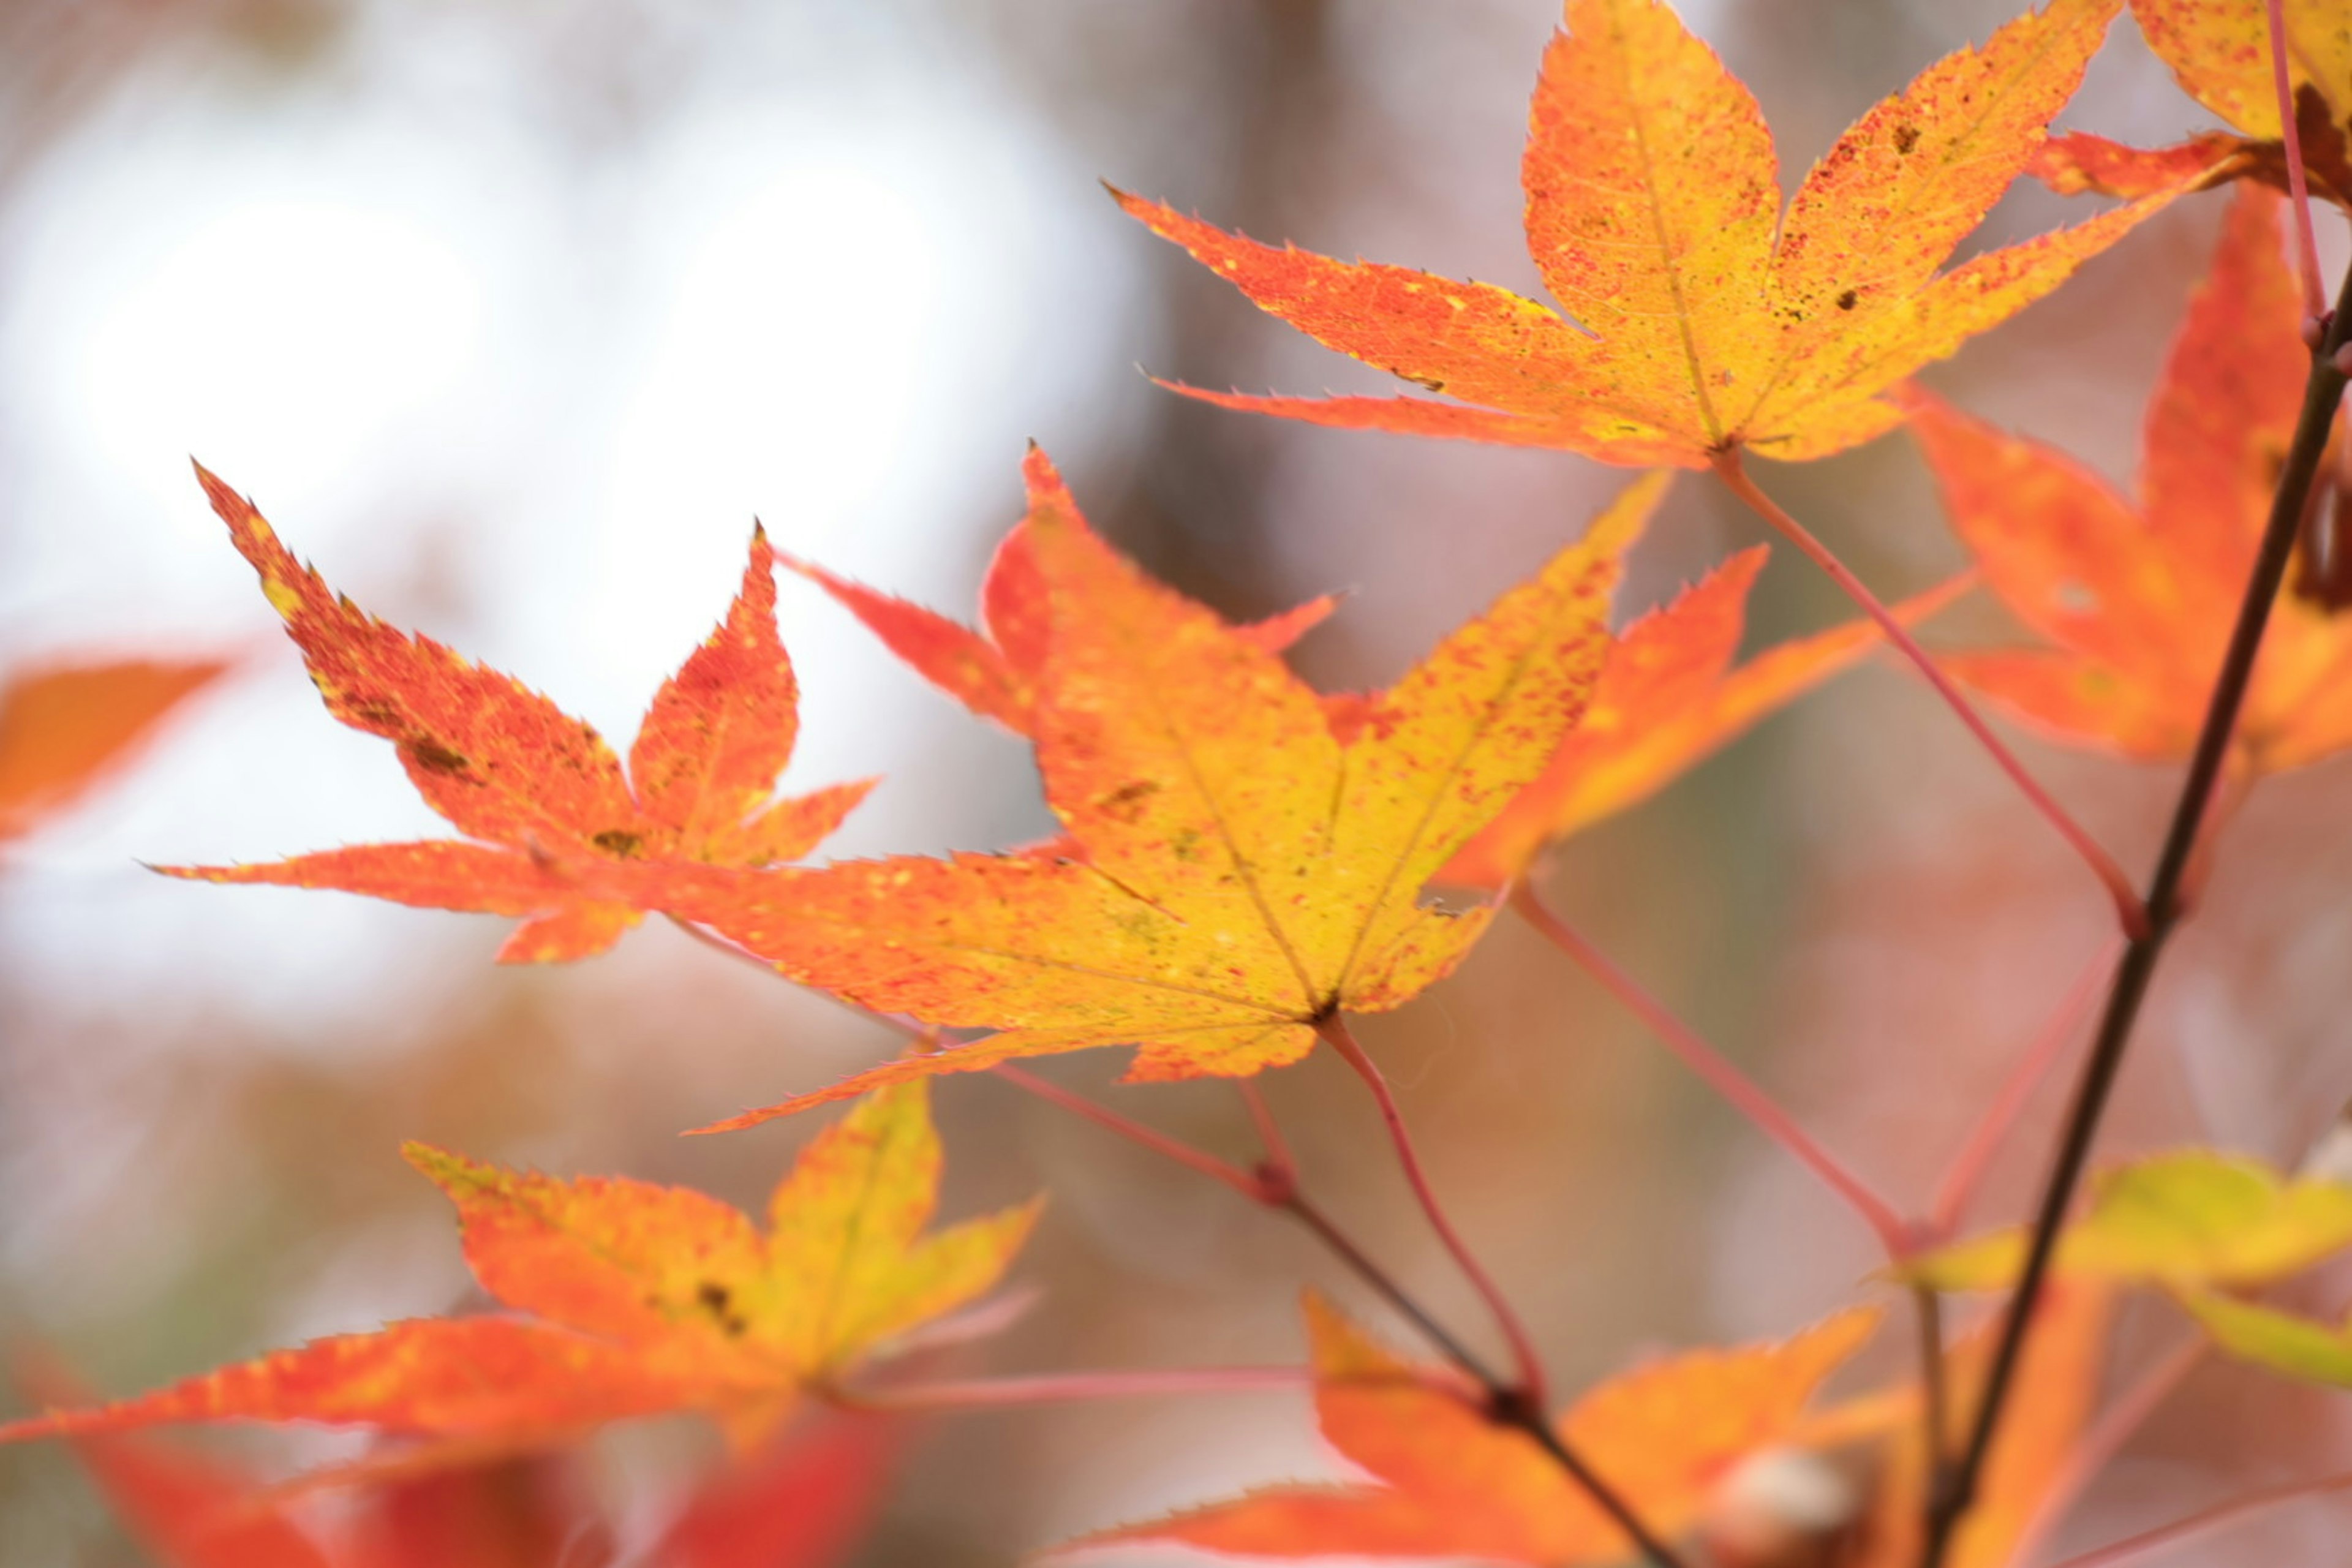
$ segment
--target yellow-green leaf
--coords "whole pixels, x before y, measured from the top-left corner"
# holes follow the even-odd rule
[[[2067,1227],[2054,1263],[2062,1274],[2137,1283],[2251,1286],[2291,1276],[2352,1242],[2352,1186],[2324,1179],[2286,1176],[2249,1157],[2192,1150],[2162,1154],[2110,1170],[2096,1181],[2087,1212]],[[1905,1276],[1946,1290],[2004,1288],[2017,1278],[2024,1254],[2025,1233],[2011,1227],[1913,1260]]]
[[[2198,1319],[2219,1347],[2231,1354],[2300,1381],[2352,1388],[2352,1325],[2335,1327],[2264,1306],[2209,1292],[2185,1291],[2177,1293],[2181,1304]]]

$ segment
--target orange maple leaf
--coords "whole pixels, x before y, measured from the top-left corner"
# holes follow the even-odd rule
[[[1743,630],[1746,598],[1768,555],[1761,545],[1741,551],[1675,599],[1635,620],[1612,638],[1590,704],[1543,773],[1454,856],[1434,879],[1441,883],[1499,889],[1517,880],[1544,847],[1641,802],[1769,714],[1857,662],[1881,641],[1874,624],[1859,620],[1777,646],[1736,669],[1731,667]],[[1896,613],[1912,623],[1932,616],[1974,583],[1965,574],[1901,605]]]
[[[1986,584],[2052,647],[1958,653],[1945,661],[1951,672],[2046,733],[2156,760],[2185,756],[2193,746],[2268,512],[2276,469],[2296,421],[2309,353],[2299,339],[2300,297],[2281,254],[2277,196],[2248,184],[2235,197],[2211,272],[2196,294],[2147,412],[2140,503],[2136,506],[2083,467],[2041,444],[2009,436],[1920,395],[1913,422],[1955,527],[1979,558]],[[2239,763],[2259,773],[2301,765],[2352,743],[2352,704],[2341,696],[2352,661],[2352,628],[2307,551],[2275,610],[2234,742]]]
[[[818,586],[856,616],[899,658],[973,712],[1024,736],[1033,735],[1037,687],[1046,662],[1051,615],[1046,580],[1037,563],[1025,519],[1001,541],[982,582],[980,626],[968,626],[919,605],[836,575],[815,564],[780,555],[782,563]],[[1270,653],[1280,653],[1337,609],[1336,598],[1325,595],[1265,621],[1234,627],[1236,633]],[[1076,512],[1058,475],[1042,462],[1032,468],[1032,506]]]
[[[1599,667],[1619,557],[1664,490],[1663,473],[1629,486],[1586,537],[1446,641],[1391,690],[1333,713],[1254,636],[1144,576],[1089,531],[1041,453],[1031,454],[1027,534],[1050,601],[1051,638],[1031,711],[1039,767],[1066,837],[1030,853],[887,859],[761,873],[675,868],[647,873],[645,900],[713,927],[792,977],[935,1026],[1001,1030],[980,1042],[892,1062],[824,1090],[724,1123],[730,1128],[903,1078],[986,1068],[1013,1057],[1127,1043],[1141,1047],[1130,1077],[1245,1076],[1302,1057],[1330,1014],[1396,1007],[1450,970],[1486,925],[1491,908],[1454,915],[1421,906],[1429,876],[1543,767],[1584,705]]]
[[[2152,50],[2168,66],[2185,91],[2243,134],[2203,132],[2170,146],[2141,150],[2082,132],[2052,140],[2029,171],[2063,195],[2086,191],[2129,197],[2189,181],[2199,187],[2231,178],[2253,178],[2282,191],[2289,186],[2282,117],[2275,82],[2265,0],[2131,0],[2133,12]],[[2352,32],[2344,24],[2341,0],[2283,0],[2289,80],[2306,177],[2313,192],[2349,209],[2352,202]]]
[[[131,756],[177,707],[231,667],[226,659],[143,660],[65,665],[17,673],[0,692],[0,844],[24,834],[75,801]]]
[[[1335,349],[1458,400],[1264,397],[1177,389],[1213,403],[1329,425],[1565,448],[1613,463],[1697,467],[1739,447],[1790,460],[1818,458],[1873,438],[1902,419],[1883,392],[2042,296],[2178,193],[2168,191],[2063,230],[1937,271],[2042,144],[2045,126],[2073,92],[2121,0],[2059,0],[1998,30],[1982,50],[1958,50],[1864,114],[1811,172],[1783,216],[1770,132],[1749,92],[1660,0],[1571,0],[1538,76],[1523,170],[1529,249],[1568,318],[1499,288],[1258,244],[1123,193],[1125,209],[1225,277],[1260,306]]]
[[[1074,1549],[1129,1542],[1183,1544],[1225,1554],[1289,1559],[1337,1556],[1474,1559],[1557,1567],[1622,1561],[1633,1545],[1603,1511],[1530,1437],[1487,1418],[1475,1390],[1443,1371],[1400,1359],[1311,1293],[1306,1300],[1321,1432],[1341,1456],[1372,1475],[1371,1484],[1282,1486],[1072,1542]],[[1559,1417],[1558,1431],[1652,1528],[1671,1538],[1691,1527],[1722,1479],[1745,1457],[1790,1439],[1817,1385],[1857,1350],[1875,1325],[1875,1312],[1853,1310],[1831,1318],[1782,1343],[1685,1352],[1635,1368],[1591,1389]]]
[[[348,725],[393,741],[410,779],[428,805],[478,842],[439,840],[354,847],[259,865],[161,868],[169,874],[214,881],[341,889],[413,905],[526,917],[499,953],[501,962],[569,961],[603,952],[642,918],[642,911],[604,885],[614,869],[635,862],[677,858],[748,868],[792,860],[810,852],[868,792],[874,781],[859,781],[769,804],[797,737],[797,683],[775,627],[772,549],[756,528],[741,587],[725,619],[655,696],[630,753],[628,773],[596,731],[500,672],[473,663],[430,638],[402,633],[338,595],[287,550],[251,503],[199,467],[203,486],[283,619],[331,714]]]
[[[562,1180],[478,1163],[417,1144],[407,1154],[458,1206],[468,1262],[484,1289],[516,1315],[404,1321],[373,1332],[324,1339],[107,1405],[60,1411],[0,1426],[0,1441],[109,1433],[169,1423],[249,1419],[354,1425],[439,1442],[470,1454],[552,1445],[604,1422],[674,1410],[703,1413],[745,1447],[772,1434],[809,1388],[834,1384],[908,1331],[991,1289],[1034,1222],[1034,1203],[924,1236],[936,1203],[941,1153],[920,1084],[877,1093],[811,1143],[772,1195],[765,1237],[741,1211],[692,1191],[621,1179]]]

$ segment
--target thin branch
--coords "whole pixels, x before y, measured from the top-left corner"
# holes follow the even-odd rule
[[[2303,297],[2306,342],[2315,345],[2326,324],[2326,302],[2321,280],[2306,175],[2304,164],[2295,98],[2292,86],[2283,0],[2264,0],[2274,89],[2283,128],[2283,138],[2295,233],[2297,268]]]
[[[1948,1239],[1963,1219],[1998,1150],[2038,1088],[2054,1068],[2077,1032],[2124,945],[2121,937],[2109,938],[2069,989],[2025,1053],[2021,1055],[1949,1163],[1933,1197],[1928,1220],[1931,1235]]]
[[[666,914],[666,918],[673,927],[695,942],[722,955],[748,964],[772,977],[778,977],[780,973],[772,965],[751,952],[706,928],[674,914]]]
[[[1005,1061],[987,1069],[989,1074],[1152,1152],[1218,1181],[1256,1202],[1265,1201],[1265,1184],[1254,1174],[1218,1157],[1143,1124],[1094,1100]]]
[[[1260,1134],[1267,1145],[1268,1158],[1256,1176],[1139,1124],[1083,1096],[1016,1068],[1008,1073],[1001,1067],[993,1071],[1010,1084],[1193,1170],[1208,1174],[1262,1207],[1282,1211],[1298,1220],[1354,1273],[1401,1313],[1444,1354],[1489,1391],[1507,1391],[1510,1386],[1450,1331],[1333,1220],[1301,1192],[1285,1143],[1262,1098],[1247,1079],[1235,1080],[1260,1120]]]
[[[1715,457],[1714,469],[1727,488],[1823,571],[1876,624],[1889,642],[1910,661],[2033,806],[2075,850],[2113,897],[2124,931],[2136,935],[2147,930],[2147,912],[2125,873],[2113,858],[2044,788],[2001,742],[1976,709],[1891,611],[1826,545],[1758,488],[1746,471],[1738,449],[1731,447]]]
[[[1940,1295],[1933,1286],[1916,1281],[1910,1286],[1916,1313],[1923,1391],[1922,1421],[1928,1496],[1935,1498],[1948,1487],[1952,1477],[1948,1447],[1950,1437],[1950,1415],[1948,1372],[1945,1353]]]
[[[1304,1192],[1299,1182],[1296,1160],[1270,1107],[1252,1079],[1234,1079],[1266,1154],[1259,1169],[1262,1184],[1260,1202],[1287,1213],[1311,1232],[1357,1276],[1413,1325],[1425,1339],[1496,1399],[1508,1394],[1512,1385],[1451,1331]]]
[[[1233,1080],[1248,1113],[1264,1153],[1258,1174],[1267,1186],[1278,1186],[1286,1193],[1295,1193],[1297,1180],[1297,1163],[1263,1093],[1253,1078],[1244,1078]]]
[[[2284,1503],[2352,1489],[2352,1470],[2312,1479],[2258,1489],[2164,1525],[2063,1561],[2055,1568],[2107,1568],[2143,1554],[2181,1543],[2251,1514]]]
[[[1619,1496],[1554,1431],[1541,1402],[1496,1372],[1444,1325],[1300,1189],[1293,1157],[1264,1098],[1248,1079],[1236,1080],[1267,1152],[1255,1177],[1076,1094],[1017,1068],[1008,1075],[1000,1065],[997,1075],[1068,1111],[1216,1179],[1260,1205],[1291,1215],[1484,1391],[1489,1417],[1530,1437],[1619,1524],[1657,1568],[1687,1568],[1680,1558],[1644,1525]]]
[[[1546,1414],[1538,1367],[1524,1330],[1435,1205],[1384,1080],[1336,1019],[1335,1030],[1348,1044],[1339,1047],[1366,1077],[1383,1110],[1411,1183],[1443,1241],[1496,1311],[1526,1371],[1517,1384],[1505,1380],[1465,1346],[1297,1187],[1295,1163],[1262,1094],[1246,1079],[1237,1080],[1267,1155],[1259,1173],[1247,1172],[1008,1062],[988,1069],[1005,1082],[1234,1189],[1255,1203],[1290,1214],[1481,1387],[1490,1418],[1533,1439],[1612,1519],[1655,1568],[1688,1566],[1557,1433]],[[962,1409],[1093,1398],[1294,1385],[1309,1374],[1295,1367],[1097,1373],[991,1380],[856,1394],[836,1391],[835,1402],[865,1409],[899,1411]],[[937,1040],[936,1030],[821,992],[817,993],[918,1042]],[[701,928],[672,917],[678,930],[713,950],[773,973],[764,961]]]
[[[1295,1190],[1277,1205],[1302,1224],[1447,1358],[1495,1396],[1508,1395],[1513,1384],[1455,1336],[1312,1201]]]
[[[2131,942],[2120,964],[2106,1008],[2076,1088],[2053,1168],[2038,1208],[2021,1279],[2006,1310],[1980,1403],[1949,1497],[1931,1511],[1921,1568],[1941,1568],[1955,1530],[1969,1507],[1997,1435],[2029,1329],[2032,1312],[2164,944],[2181,920],[2180,890],[2195,857],[2210,799],[2223,768],[2272,611],[2291,559],[2306,499],[2318,468],[2347,378],[2334,362],[2352,319],[2352,272],[2347,272],[2338,307],[2313,354],[2300,416],[2281,474],[2263,535],[2148,891],[2149,930]]]
[[[1452,1224],[1427,1177],[1400,1109],[1385,1079],[1336,1012],[1316,1025],[1318,1035],[1339,1054],[1373,1094],[1406,1180],[1429,1223],[1464,1275],[1484,1300],[1509,1345],[1518,1372],[1518,1391],[1528,1405],[1539,1409],[1549,1405],[1544,1374],[1531,1335],[1504,1294]]]
[[[1575,931],[1523,879],[1512,889],[1511,903],[1520,916],[1580,966],[1648,1027],[1660,1041],[1757,1129],[1821,1179],[1874,1232],[1891,1258],[1900,1260],[1914,1249],[1913,1228],[1894,1207],[1811,1136],[1762,1089]]]
[[[880,1012],[818,986],[797,985],[804,994],[813,994],[857,1017],[878,1025],[918,1045],[935,1046],[940,1043],[940,1031],[935,1026],[924,1025],[902,1015]],[[706,928],[672,914],[665,916],[677,931],[711,951],[747,964],[772,978],[787,978],[772,963],[749,950]]]
[[[1313,1385],[1313,1369],[1303,1366],[1235,1366],[1164,1369],[1143,1369],[982,1379],[906,1385],[869,1391],[834,1390],[826,1397],[838,1405],[861,1411],[898,1414],[1006,1407],[1106,1399],[1291,1389]]]
[[[1559,1433],[1547,1416],[1541,1366],[1523,1322],[1451,1224],[1428,1181],[1387,1080],[1336,1012],[1317,1024],[1318,1034],[1357,1072],[1377,1101],[1402,1170],[1427,1218],[1461,1270],[1486,1300],[1512,1349],[1519,1378],[1516,1385],[1502,1385],[1489,1373],[1479,1376],[1488,1390],[1491,1415],[1533,1437],[1574,1479],[1657,1568],[1685,1568],[1680,1558]]]

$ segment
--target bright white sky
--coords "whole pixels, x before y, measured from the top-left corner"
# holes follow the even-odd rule
[[[374,1005],[358,973],[411,988],[434,970],[451,921],[323,895],[188,888],[138,871],[133,859],[262,858],[355,840],[436,832],[383,744],[328,721],[187,472],[192,454],[256,497],[291,544],[367,605],[520,674],[625,744],[645,699],[725,607],[756,514],[784,546],[958,611],[992,534],[1014,515],[1022,443],[1034,435],[1076,468],[1139,396],[1131,322],[1140,247],[1120,247],[1092,172],[1067,166],[1014,102],[982,100],[967,79],[792,98],[790,110],[688,102],[625,157],[590,170],[524,127],[420,113],[394,62],[331,93],[257,109],[176,78],[61,151],[1,229],[0,401],[7,420],[0,663],[79,647],[253,647],[252,671],[179,731],[151,766],[38,843],[0,898],[9,944],[48,983],[121,997],[185,986],[194,973],[263,1008]],[[894,769],[937,739],[944,710],[829,605],[787,589],[786,630],[808,690],[798,784]],[[929,847],[943,815],[918,785],[885,793],[846,845]],[[947,832],[987,823],[1018,776],[1016,752],[963,737],[1004,783],[946,805]]]

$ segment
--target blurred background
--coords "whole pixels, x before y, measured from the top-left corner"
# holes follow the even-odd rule
[[[168,882],[138,863],[247,859],[437,830],[383,743],[331,723],[187,472],[191,454],[255,497],[293,546],[369,608],[519,675],[616,739],[726,605],[755,515],[787,550],[959,614],[1017,506],[1024,440],[1052,452],[1097,525],[1161,574],[1239,618],[1344,588],[1348,605],[1295,656],[1327,688],[1382,682],[1565,540],[1627,476],[1569,457],[1324,431],[1189,405],[1137,371],[1254,391],[1388,390],[1384,377],[1315,348],[1115,211],[1104,178],[1255,234],[1540,291],[1518,227],[1517,151],[1551,0],[11,0],[0,9],[0,671],[68,654],[226,655],[240,661],[130,773],[16,851],[0,872],[0,1334],[46,1340],[100,1387],[121,1392],[301,1338],[475,1303],[444,1202],[397,1157],[405,1137],[561,1173],[628,1173],[757,1203],[811,1126],[681,1142],[677,1131],[834,1078],[891,1049],[887,1036],[658,928],[575,968],[494,968],[504,923],[318,894]],[[1872,667],[1774,721],[1654,802],[1567,845],[1549,884],[1566,911],[1893,1195],[1922,1203],[1969,1117],[2097,951],[2108,919],[2096,888],[1921,688]],[[1506,920],[1460,977],[1362,1032],[1399,1083],[1440,1184],[1572,1388],[1650,1350],[1788,1331],[1850,1297],[1876,1258],[1869,1236],[1540,942]],[[963,1370],[1014,1372],[1296,1358],[1295,1280],[1353,1294],[1297,1234],[1214,1187],[984,1079],[941,1086],[952,1215],[1047,1189],[1053,1207],[1019,1274],[1045,1300]],[[2205,913],[2172,953],[2111,1125],[2116,1149],[2210,1138],[2292,1160],[2352,1089],[2345,763],[2266,784],[2231,831]],[[969,1416],[908,1455],[857,1563],[962,1568],[1269,1479],[1332,1473],[1299,1396],[1270,1394]],[[1045,820],[1024,749],[931,693],[829,603],[787,581],[783,624],[805,690],[792,788],[886,773],[835,852],[995,847],[1035,837]],[[2142,403],[2221,208],[2187,201],[1927,380],[1969,409],[2036,432],[2128,483]],[[2009,14],[2008,0],[1689,0],[1681,9],[1762,99],[1790,184],[1854,113]],[[2061,1544],[2082,1545],[2342,1454],[2338,1407],[2236,1372],[2193,1378],[2094,1496]],[[1358,1089],[1320,1059],[1268,1081],[1317,1189],[1454,1320],[1480,1322],[1415,1217]],[[1895,437],[1828,462],[1759,476],[1890,597],[1958,564],[1915,453]],[[0,1563],[137,1563],[62,1451],[0,1452]],[[2122,20],[2065,122],[2145,144],[2206,123]],[[2030,761],[2134,868],[2151,856],[2171,777],[2021,742]],[[1653,604],[1759,530],[1705,480],[1686,478],[1639,552],[1621,612]],[[1117,1089],[1118,1052],[1045,1069],[1237,1158],[1251,1142],[1225,1086]],[[598,1448],[625,1543],[709,1455],[692,1435],[656,1429]],[[1756,599],[1759,645],[1847,613],[1802,563],[1775,558]],[[2199,1560],[2263,1563],[2331,1539],[2318,1506],[2243,1529]],[[2058,1094],[2047,1091],[2002,1161],[1979,1217],[2006,1217],[2036,1182]],[[1983,238],[2020,238],[2084,210],[2021,189]],[[2125,1325],[2134,1358],[2180,1331],[2154,1310]],[[247,1449],[278,1464],[350,1449],[272,1437]]]

